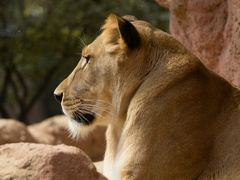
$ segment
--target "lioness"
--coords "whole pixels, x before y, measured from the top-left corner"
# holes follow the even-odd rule
[[[239,91],[222,78],[206,69],[200,61],[183,47],[180,43],[168,34],[163,32],[144,21],[137,20],[130,16],[122,17],[110,15],[103,26],[101,34],[90,44],[83,49],[79,63],[73,71],[55,90],[55,96],[61,104],[64,112],[71,119],[70,127],[75,134],[79,124],[84,127],[93,127],[98,124],[108,124],[108,128],[106,133],[107,145],[104,161],[104,175],[111,180],[152,180],[156,179],[171,180],[180,179],[184,180],[203,179],[240,179],[240,113],[237,100]]]

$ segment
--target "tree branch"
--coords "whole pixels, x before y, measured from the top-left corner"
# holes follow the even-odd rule
[[[27,97],[28,91],[26,84],[24,80],[24,79],[21,74],[15,66],[13,69],[14,74],[17,78],[19,81],[22,88],[23,92],[21,99],[23,100]]]
[[[9,67],[5,66],[4,70],[5,72],[5,76],[1,87],[2,87],[0,95],[0,112],[2,117],[5,118],[9,118],[10,116],[10,115],[7,111],[4,106],[7,94],[7,90],[9,86],[9,80],[11,77],[11,71]]]
[[[17,86],[16,83],[13,78],[10,78],[10,84],[13,91],[14,95],[16,99],[17,106],[19,110],[20,113],[24,108],[25,106],[25,104],[24,102],[26,101],[20,96],[19,91],[20,91]]]
[[[20,120],[26,119],[26,117],[29,112],[35,103],[40,97],[49,83],[51,79],[55,73],[56,72],[56,68],[61,64],[59,62],[57,63],[51,68],[50,69],[46,75],[45,76],[41,84],[35,94],[34,94],[29,102],[22,111],[18,118]]]

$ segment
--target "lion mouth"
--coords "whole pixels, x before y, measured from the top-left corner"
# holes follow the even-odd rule
[[[89,125],[93,123],[91,122],[93,122],[95,118],[95,114],[93,113],[74,113],[73,118],[73,120],[77,121],[77,122],[85,125]]]

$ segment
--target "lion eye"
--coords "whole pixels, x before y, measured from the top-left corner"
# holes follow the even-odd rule
[[[90,56],[82,56],[81,60],[81,64],[80,65],[81,69],[85,70],[90,60]]]

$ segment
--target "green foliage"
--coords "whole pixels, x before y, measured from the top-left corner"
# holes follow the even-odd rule
[[[35,102],[43,95],[45,96],[44,104],[56,106],[49,98],[56,84],[68,74],[76,64],[81,52],[81,47],[82,41],[90,42],[96,37],[99,32],[100,27],[106,17],[111,13],[122,15],[130,14],[135,16],[139,19],[143,19],[151,22],[156,26],[167,31],[168,14],[153,1],[147,0],[60,0],[1,0],[0,3],[0,96],[0,115],[3,117],[15,117],[24,121]],[[49,107],[45,109],[53,111],[55,108]]]

